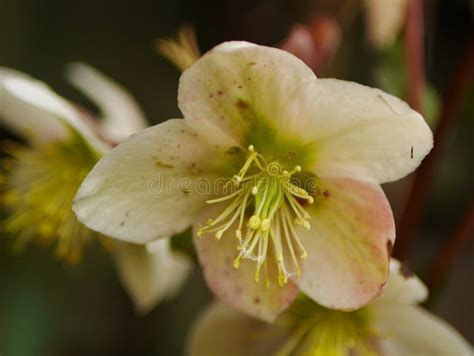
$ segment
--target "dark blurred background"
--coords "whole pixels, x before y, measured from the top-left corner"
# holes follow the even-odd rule
[[[385,56],[399,57],[389,51],[383,54],[374,50],[367,40],[363,12],[358,1],[235,0],[137,0],[133,1],[97,0],[66,1],[62,0],[0,0],[0,64],[24,71],[48,83],[61,94],[93,110],[94,106],[64,81],[64,65],[71,61],[82,61],[92,65],[123,84],[138,100],[152,124],[180,115],[176,102],[179,71],[154,51],[152,44],[157,37],[173,35],[184,22],[194,24],[202,51],[224,40],[242,39],[273,46],[281,41],[295,22],[306,23],[315,15],[325,15],[340,21],[343,32],[341,47],[322,75],[357,81],[369,85],[378,85],[375,74]],[[11,241],[0,238],[0,352],[2,356],[73,355],[178,355],[182,353],[187,330],[195,317],[210,298],[199,272],[195,271],[179,297],[158,307],[149,315],[142,317],[135,315],[131,304],[118,282],[110,257],[100,249],[89,249],[82,263],[76,267],[65,266],[51,257],[50,250],[32,246],[20,255],[12,254]],[[420,236],[410,253],[411,266],[422,275],[451,233],[474,193],[474,87],[471,83],[447,146],[437,167],[422,225],[417,231]],[[425,5],[426,75],[434,91],[442,95],[473,30],[473,3],[467,0],[434,1],[426,0]],[[463,247],[442,289],[434,295],[429,307],[448,321],[473,343],[474,339],[474,239],[471,238]]]

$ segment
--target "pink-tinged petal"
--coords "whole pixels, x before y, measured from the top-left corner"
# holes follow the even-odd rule
[[[314,148],[314,161],[312,166],[304,167],[321,176],[358,178],[362,179],[371,178],[381,183],[397,180],[412,172],[432,148],[433,138],[430,129],[420,114],[410,108],[405,102],[378,89],[368,87],[355,83],[332,79],[317,79],[302,85],[289,96],[284,112],[288,119],[286,129],[287,133],[299,138]]]
[[[306,81],[314,79],[316,75],[301,60],[287,52],[279,49],[255,45],[245,42],[228,42],[214,48],[189,67],[181,76],[178,95],[179,106],[186,119],[202,121],[207,120],[221,127],[225,132],[244,140],[249,131],[259,130],[268,135],[268,128],[284,127],[286,117],[282,116],[280,108],[285,101],[289,93]]]
[[[388,202],[379,184],[367,183],[349,179],[327,179],[322,179],[322,193],[315,200],[314,205],[307,207],[311,217],[311,230],[302,234],[302,242],[307,251],[308,257],[303,263],[302,277],[299,283],[301,290],[321,305],[334,309],[351,310],[356,309],[370,302],[381,293],[388,277],[390,255],[395,236],[395,228],[392,213]]]
[[[285,339],[286,335],[283,328],[278,328],[273,325],[254,319],[223,304],[214,302],[202,313],[191,328],[187,343],[187,355],[194,356],[220,356],[224,355],[241,356],[264,355],[273,355],[278,348]]]
[[[91,171],[82,184],[74,200],[73,209],[80,221],[90,228],[111,237],[132,243],[147,243],[159,238],[164,238],[182,232],[190,226],[213,193],[215,180],[222,176],[223,163],[229,163],[233,157],[227,151],[234,145],[216,128],[203,124],[198,127],[183,119],[173,119],[147,129],[133,135],[104,156]]]
[[[299,58],[315,71],[320,70],[321,56],[319,49],[315,43],[312,35],[308,28],[304,25],[296,24],[292,28],[282,44],[279,45],[280,48],[293,54]]]
[[[255,262],[246,259],[241,261],[239,269],[233,268],[233,262],[238,254],[238,241],[235,236],[235,228],[231,226],[219,241],[211,234],[194,238],[199,260],[208,286],[221,301],[247,314],[260,319],[271,322],[284,310],[290,305],[298,293],[298,289],[291,281],[281,288],[277,283],[277,272],[273,263],[269,263],[268,270],[271,282],[267,287],[265,279],[262,275],[258,283],[254,283]],[[215,207],[207,210],[205,214],[198,221],[205,222],[210,218],[215,218],[219,212]]]
[[[321,71],[333,57],[340,45],[342,33],[340,27],[334,19],[324,16],[315,16],[308,25],[295,24],[291,29],[288,35],[280,45],[279,47],[295,55],[302,60],[317,73],[320,73]]]

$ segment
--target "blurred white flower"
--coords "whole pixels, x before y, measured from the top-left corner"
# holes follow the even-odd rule
[[[417,305],[427,298],[427,289],[417,277],[404,275],[397,260],[392,260],[390,275],[384,294],[367,307],[351,312],[344,312],[324,308],[305,298],[298,299],[290,309],[279,317],[274,324],[269,324],[253,319],[222,304],[214,303],[201,315],[192,328],[188,342],[188,354],[192,356],[209,356],[228,355],[239,356],[260,355],[272,355],[355,356],[359,355],[411,356],[420,355],[440,356],[453,355],[460,356],[473,354],[471,346],[464,340],[460,334],[445,322]]]
[[[168,245],[163,245],[156,251],[148,252],[145,246],[138,246],[112,241],[90,230],[78,222],[72,211],[72,200],[83,179],[101,156],[110,150],[113,142],[120,141],[136,131],[146,127],[146,121],[140,109],[132,97],[119,85],[87,65],[77,63],[69,66],[68,75],[71,82],[98,105],[101,112],[100,120],[95,120],[83,110],[58,95],[45,84],[25,74],[6,68],[0,68],[0,123],[22,139],[24,143],[5,143],[4,148],[9,157],[3,159],[0,185],[3,205],[6,211],[5,231],[15,236],[17,247],[32,241],[56,244],[55,252],[58,257],[71,263],[78,263],[85,245],[98,239],[110,246],[115,257],[120,278],[139,311],[147,311],[158,302],[176,291],[176,287],[184,281],[190,263],[184,257],[172,251]],[[163,278],[162,273],[169,277]]]
[[[406,16],[406,12],[407,0],[364,0],[368,36],[373,45],[380,49],[392,45],[405,22]]]

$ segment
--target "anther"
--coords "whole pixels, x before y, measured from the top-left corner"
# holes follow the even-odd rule
[[[255,150],[253,145],[249,145],[248,148],[248,149],[250,152],[254,152]]]
[[[259,283],[260,271],[258,266],[257,268],[254,275],[254,281],[255,283]]]
[[[249,220],[248,225],[250,228],[254,230],[258,229],[261,223],[261,221],[259,217],[255,215],[253,215]]]
[[[241,180],[242,182],[242,177],[238,175],[234,175],[233,179],[234,183],[238,184],[236,185],[240,184]]]
[[[257,195],[258,191],[258,187],[257,186],[253,186],[251,191],[252,195],[255,195],[253,196]]]
[[[276,256],[276,260],[279,262],[283,261],[283,254],[282,252],[278,252]]]
[[[286,275],[283,271],[279,273],[278,279],[278,283],[280,287],[284,286],[287,282],[287,277]]]
[[[311,228],[310,223],[306,220],[304,221],[303,222],[303,226],[305,230],[309,231]]]
[[[265,219],[261,222],[261,227],[262,231],[266,231],[269,230],[271,222],[271,220],[267,218]]]
[[[218,230],[215,235],[216,239],[219,240],[222,238],[224,231],[222,230]]]

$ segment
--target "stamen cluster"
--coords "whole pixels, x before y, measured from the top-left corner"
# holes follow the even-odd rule
[[[303,207],[304,201],[312,205],[314,198],[306,190],[292,182],[292,176],[303,169],[297,165],[290,171],[283,169],[281,164],[277,161],[267,162],[264,157],[255,150],[252,144],[248,148],[249,153],[248,157],[238,174],[231,179],[232,193],[216,199],[207,201],[211,204],[220,203],[231,200],[231,202],[216,219],[211,219],[203,226],[199,227],[198,234],[199,238],[205,233],[214,233],[217,239],[221,239],[224,233],[232,226],[236,224],[235,235],[238,241],[238,254],[233,263],[235,269],[239,268],[242,259],[248,259],[256,262],[254,279],[257,284],[260,279],[260,272],[263,266],[265,271],[266,283],[270,283],[268,263],[270,259],[276,264],[278,271],[278,285],[284,286],[290,277],[295,276],[299,277],[301,273],[298,258],[303,259],[307,258],[307,253],[297,233],[298,226],[310,231],[310,216]]]
[[[373,325],[373,317],[370,308],[363,308],[350,312],[329,309],[318,305],[306,297],[299,297],[291,307],[289,311],[278,320],[277,325],[286,329],[288,337],[276,352],[279,356],[302,355],[324,356],[329,355],[344,355],[348,354],[374,356],[380,354],[380,342],[383,336]]]
[[[96,234],[78,222],[73,213],[71,207],[74,196],[80,184],[94,164],[98,158],[87,146],[81,138],[74,136],[71,141],[53,143],[33,148],[11,143],[4,146],[4,150],[12,157],[3,159],[0,185],[2,206],[8,211],[8,216],[3,222],[3,229],[16,238],[16,245],[19,249],[29,242],[56,243],[55,254],[61,259],[73,264],[80,260],[83,248]]]

